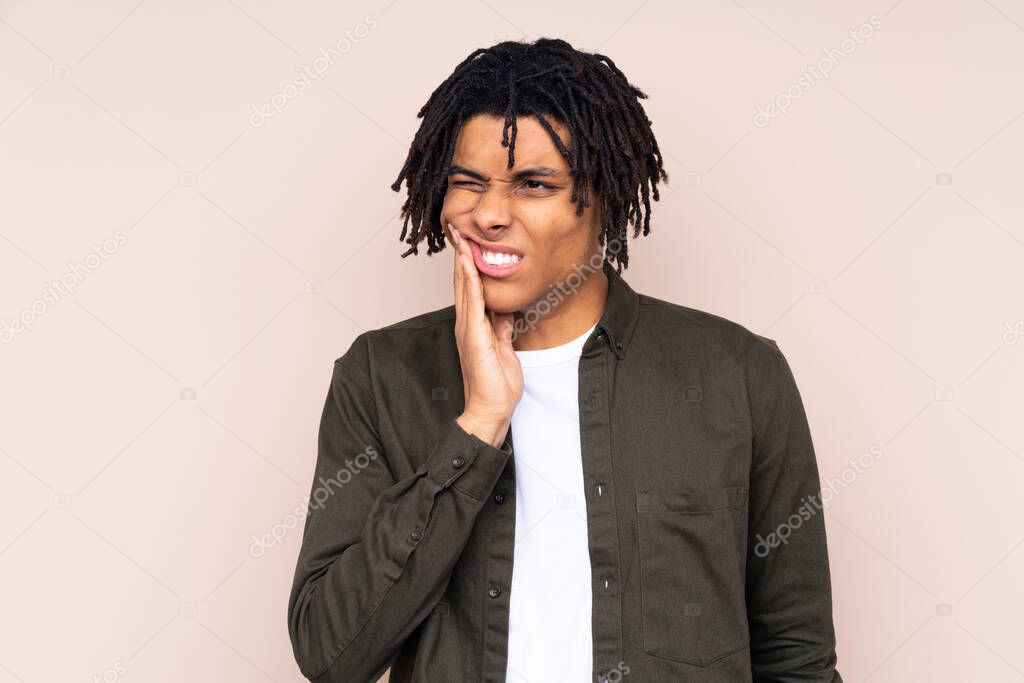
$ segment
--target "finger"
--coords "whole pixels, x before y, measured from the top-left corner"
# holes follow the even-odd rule
[[[456,314],[456,326],[458,326],[460,321],[465,320],[464,307],[464,266],[462,262],[462,251],[459,245],[463,240],[459,239],[457,231],[451,223],[447,225],[452,232],[455,251],[453,261],[454,302]]]
[[[474,288],[473,277],[480,278],[474,262],[469,242],[453,225],[452,227],[458,241],[457,247],[458,253],[458,269],[460,284],[459,301],[458,306],[464,328],[474,329],[478,323],[474,320],[475,314],[473,308],[473,294]]]
[[[458,270],[457,266],[458,256],[458,250],[455,241],[454,232],[452,232],[452,227],[450,223],[448,225],[449,230],[448,234],[453,251],[453,269],[452,274],[453,290],[457,282]]]
[[[460,239],[460,246],[462,246],[465,262],[464,289],[466,319],[471,328],[476,329],[487,322],[487,316],[485,310],[482,281],[473,259],[472,252],[466,239]]]
[[[467,340],[479,339],[481,334],[491,333],[493,329],[489,322],[484,300],[482,280],[473,258],[472,250],[467,239],[455,228],[449,224],[458,240],[457,248],[459,252],[461,297],[457,315],[462,317],[461,332]],[[468,350],[470,356],[476,355],[472,362],[474,368],[483,363],[494,354],[493,344],[486,344],[484,349]],[[476,344],[476,341],[468,341],[470,345]]]

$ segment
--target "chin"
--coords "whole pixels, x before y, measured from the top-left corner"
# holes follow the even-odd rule
[[[485,308],[495,313],[513,313],[521,310],[525,304],[510,302],[503,297],[496,300],[485,296]]]
[[[512,286],[502,283],[494,283],[496,287],[489,283],[484,285],[484,298],[486,309],[496,313],[512,313],[524,309],[530,302],[530,297],[526,295],[521,287]]]

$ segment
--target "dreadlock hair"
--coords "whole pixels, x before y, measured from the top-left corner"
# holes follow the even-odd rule
[[[586,183],[590,180],[602,206],[599,244],[605,246],[604,262],[614,262],[618,273],[629,264],[625,226],[632,221],[634,239],[640,234],[640,217],[643,212],[643,235],[650,234],[650,197],[659,201],[657,182],[669,180],[649,121],[639,100],[648,96],[630,83],[610,58],[602,54],[581,52],[562,39],[541,38],[533,42],[507,41],[473,51],[431,95],[416,117],[424,119],[415,136],[403,168],[390,189],[399,191],[404,177],[409,193],[402,207],[403,228],[399,238],[412,246],[401,257],[419,253],[416,245],[427,237],[428,256],[446,247],[440,218],[455,141],[463,123],[478,113],[505,118],[501,144],[508,147],[508,168],[513,168],[518,116],[534,116],[550,135],[557,149],[566,160],[573,178],[571,201],[577,203],[576,216],[591,204]],[[556,120],[569,130],[571,149],[565,146],[549,120]],[[612,239],[617,242],[615,251],[609,247]],[[413,230],[406,240],[410,220]]]

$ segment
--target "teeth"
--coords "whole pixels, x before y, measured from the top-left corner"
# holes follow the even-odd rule
[[[498,266],[505,266],[513,264],[519,261],[521,257],[513,254],[481,250],[481,254],[483,258],[488,264]]]

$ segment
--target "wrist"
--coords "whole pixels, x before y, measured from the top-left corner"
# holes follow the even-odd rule
[[[473,435],[496,448],[500,448],[503,443],[508,427],[508,421],[489,418],[483,418],[463,413],[456,418],[456,422],[468,433]]]

